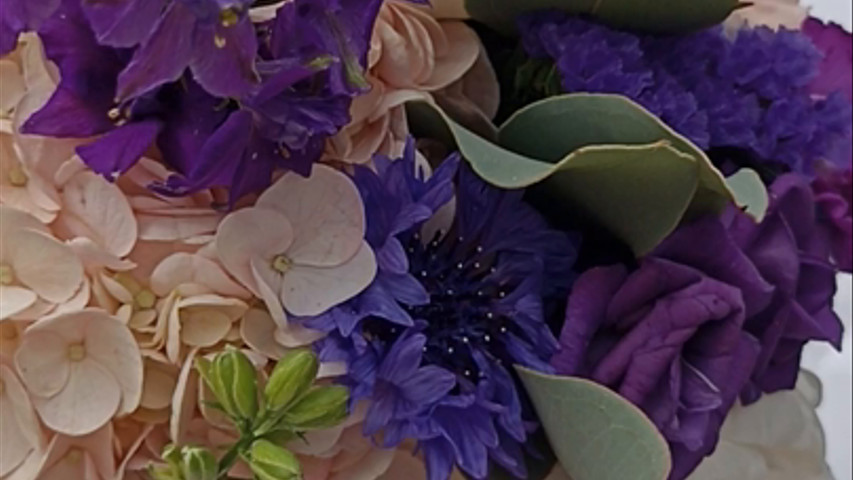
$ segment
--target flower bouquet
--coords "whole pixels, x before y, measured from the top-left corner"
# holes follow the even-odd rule
[[[0,480],[338,480],[555,479],[592,480],[830,479],[816,408],[821,384],[799,365],[804,344],[817,340],[840,348],[842,326],[832,307],[837,272],[853,268],[851,208],[851,38],[841,27],[821,23],[792,1],[645,2],[636,0],[2,0],[0,25]]]

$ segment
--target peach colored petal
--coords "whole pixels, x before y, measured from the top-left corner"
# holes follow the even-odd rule
[[[248,292],[238,284],[229,278],[223,269],[215,262],[200,255],[195,255],[184,253],[175,253],[162,261],[154,270],[151,276],[151,288],[154,293],[160,296],[164,296],[179,285],[186,283],[194,283],[207,286],[212,290],[222,295],[244,298],[250,297]]]
[[[34,230],[42,233],[49,234],[48,228],[32,216],[26,213],[4,205],[0,205],[0,234],[2,234],[4,240],[14,232],[25,229],[30,230]],[[11,254],[6,241],[0,243],[0,261],[7,262],[11,259]]]
[[[470,16],[465,8],[464,0],[430,0],[431,8],[428,9],[429,13],[438,19],[468,20]]]
[[[198,386],[199,378],[193,364],[198,350],[194,349],[189,352],[182,366],[178,378],[172,399],[172,410],[170,419],[169,434],[171,441],[177,444],[184,444],[190,421],[196,405],[196,400],[198,396]]]
[[[84,275],[83,281],[75,294],[71,298],[64,302],[57,305],[55,309],[51,311],[51,315],[56,315],[78,311],[84,308],[88,305],[91,295],[91,287],[89,279]]]
[[[109,252],[120,257],[127,255],[132,249],[137,239],[137,224],[128,201],[118,187],[93,172],[81,172],[73,177],[64,187],[63,193],[64,207],[63,213],[68,212],[83,222],[94,237],[89,237]],[[80,236],[90,236],[84,231],[77,234]]]
[[[144,444],[145,440],[154,428],[154,425],[146,425],[135,441],[131,445],[123,454],[123,458],[117,469],[116,480],[127,480],[126,475],[133,472],[128,472],[128,467],[136,454]],[[145,480],[145,478],[140,475],[139,480]]]
[[[26,92],[26,86],[22,71],[18,64],[10,59],[4,58],[0,58],[0,80],[2,78],[3,88],[0,92],[0,113],[4,116],[9,112],[13,111],[16,106]]]
[[[108,423],[103,427],[89,434],[80,436],[55,435],[48,447],[39,470],[38,479],[49,478],[60,480],[78,479],[88,471],[90,476],[94,471],[98,480],[109,480],[114,478],[116,468],[112,445],[114,432],[111,424]],[[70,472],[70,476],[61,476],[56,474],[55,467],[61,473]],[[45,477],[51,470],[55,470],[52,475]]]
[[[121,392],[121,405],[116,414],[122,415],[132,412],[139,404],[142,393],[143,371],[143,365],[142,358],[135,340],[128,327],[115,318],[110,316],[103,312],[90,311],[85,345],[87,356],[95,360],[110,372],[119,385]]]
[[[737,29],[746,26],[765,26],[775,29],[783,28],[799,30],[802,24],[808,16],[808,10],[800,4],[799,0],[753,0],[748,7],[735,10],[723,25],[728,29]]]
[[[11,251],[10,263],[17,278],[20,282],[34,290],[39,296],[52,303],[59,303],[68,300],[78,289],[83,279],[83,267],[71,248],[43,233],[27,229],[12,232],[5,239],[7,243],[6,248]]]
[[[72,249],[88,271],[105,268],[115,271],[125,271],[135,269],[135,264],[129,260],[125,260],[108,252],[102,247],[87,237],[77,237],[66,242]]]
[[[139,226],[139,238],[143,240],[158,241],[165,241],[180,240],[215,231],[219,223],[220,218],[216,215],[192,216],[172,216],[137,214],[137,219]]]
[[[51,331],[42,331],[31,329],[24,334],[21,345],[15,355],[15,362],[18,372],[28,391],[37,396],[48,397],[55,395],[63,389],[68,382],[70,373],[70,362],[67,355],[68,344],[62,337]]]
[[[145,365],[143,387],[140,405],[145,408],[154,410],[167,408],[171,404],[172,396],[177,382],[178,370],[174,366],[165,364],[151,360],[146,360]]]
[[[74,436],[84,435],[93,432],[107,423],[117,411],[121,402],[121,389],[115,377],[94,359],[86,358],[80,361],[72,363],[67,385],[58,393],[50,398],[34,398],[34,404],[44,424],[56,432]]]
[[[423,88],[427,90],[436,90],[446,87],[460,78],[473,66],[480,53],[480,42],[475,32],[463,22],[442,22],[441,27],[446,38],[448,45],[444,52],[436,52],[443,55],[436,60],[431,76],[423,84]]]
[[[100,272],[99,278],[102,283],[105,290],[114,298],[120,302],[126,304],[132,304],[134,301],[134,294],[137,292],[132,292],[124,285],[114,278]]]
[[[311,344],[325,337],[326,333],[316,330],[310,329],[295,323],[289,323],[287,327],[280,327],[275,330],[273,334],[275,341],[285,347],[292,348],[296,348]]]
[[[37,299],[37,295],[29,289],[15,286],[0,286],[0,320],[8,318],[24,311],[35,303]]]
[[[232,322],[228,315],[218,311],[212,309],[208,310],[200,310],[187,314],[182,315],[180,339],[183,343],[189,346],[202,347],[211,347],[223,340],[231,328]]]
[[[274,336],[277,327],[271,316],[268,312],[258,309],[250,309],[246,314],[240,324],[240,332],[243,342],[254,351],[273,359],[280,359],[288,350],[277,342]]]
[[[41,447],[43,441],[41,429],[31,403],[23,386],[17,378],[11,368],[6,365],[0,364],[0,383],[3,387],[0,396],[0,451],[0,477],[4,478],[9,473],[20,466],[34,450]]]
[[[299,316],[313,316],[324,312],[330,308],[351,298],[359,293],[370,284],[376,274],[376,264],[374,254],[366,242],[362,241],[361,247],[353,258],[342,265],[332,268],[319,268],[296,265],[284,275],[280,295],[283,304],[290,313]]]
[[[258,288],[260,297],[265,303],[274,322],[281,328],[286,328],[288,324],[286,315],[283,308],[277,292],[281,291],[282,280],[282,276],[276,273],[267,265],[259,265],[257,259],[250,259],[250,267],[253,279]]]
[[[346,174],[324,165],[315,165],[308,179],[292,173],[286,174],[260,196],[257,206],[279,211],[286,216],[293,228],[293,242],[286,250],[288,258],[298,264],[325,267],[339,265],[353,257],[360,247],[364,233],[365,223],[364,210],[359,193],[353,181]]]
[[[345,429],[341,426],[326,429],[313,431],[305,433],[304,439],[297,439],[287,444],[288,449],[297,454],[306,455],[319,455],[329,451],[336,445],[342,434]]]
[[[222,222],[216,236],[216,248],[219,259],[228,271],[233,276],[253,293],[259,295],[258,287],[251,272],[250,259],[254,257],[265,258],[268,262],[276,255],[284,253],[293,242],[294,234],[293,228],[288,217],[278,211],[265,208],[249,208],[229,214]]]

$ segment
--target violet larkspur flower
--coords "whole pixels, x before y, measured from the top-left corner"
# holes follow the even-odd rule
[[[819,234],[832,253],[833,260],[839,269],[848,273],[853,273],[853,170],[849,169],[843,172],[833,169],[827,169],[820,172],[817,178],[812,184],[818,209]]]
[[[139,45],[130,61],[118,77],[116,96],[119,101],[135,98],[163,84],[178,80],[186,69],[190,69],[196,81],[212,95],[220,97],[238,97],[247,93],[258,80],[254,65],[258,47],[255,29],[247,14],[252,0],[116,0],[107,2],[96,0],[83,0],[82,5],[85,13],[95,31],[99,44],[124,48]]]
[[[393,162],[380,156],[375,159],[378,173],[357,166],[354,177],[366,206],[367,239],[376,253],[379,270],[373,284],[358,297],[320,316],[304,320],[308,326],[330,332],[320,346],[322,359],[347,361],[350,370],[343,382],[351,388],[353,401],[366,400],[370,405],[365,422],[365,435],[382,434],[382,445],[393,446],[410,437],[418,441],[424,453],[430,480],[445,480],[455,465],[476,480],[487,478],[490,459],[522,479],[527,474],[521,451],[534,418],[524,405],[509,366],[516,363],[550,373],[548,361],[558,345],[544,320],[568,290],[577,244],[570,235],[551,229],[533,208],[521,201],[522,191],[502,191],[487,185],[467,167],[458,168],[458,155],[447,158],[428,179],[422,166],[416,166],[416,152],[410,140],[402,158]],[[434,231],[455,196],[456,213],[443,231]]]
[[[778,33],[764,27],[741,29],[732,40],[719,28],[677,37],[642,35],[619,31],[559,12],[548,11],[528,15],[519,20],[523,47],[534,63],[550,60],[559,74],[562,91],[612,93],[626,95],[644,106],[703,149],[721,166],[728,167],[730,163],[765,166],[772,173],[781,170],[813,175],[815,161],[828,159],[842,166],[849,165],[851,144],[853,111],[849,95],[849,86],[840,85],[835,77],[839,78],[840,68],[820,67],[821,52],[803,33],[782,29]],[[837,30],[815,38],[819,45],[831,43],[825,51],[835,59],[844,55]],[[530,91],[530,85],[518,85]],[[813,96],[819,90],[823,95]]]
[[[559,374],[583,376],[610,387],[643,410],[668,440],[673,454],[672,480],[682,480],[715,447],[723,420],[751,375],[760,351],[759,342],[743,328],[749,314],[766,306],[772,289],[728,235],[723,224],[716,219],[707,218],[679,230],[633,271],[622,265],[593,268],[582,275],[573,287],[560,340],[562,349],[551,361]]]
[[[25,31],[38,29],[42,23],[54,13],[59,6],[61,0],[3,0],[0,4],[0,56],[7,54],[15,48],[19,34]]]

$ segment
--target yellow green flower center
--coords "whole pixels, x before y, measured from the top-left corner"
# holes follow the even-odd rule
[[[11,266],[6,264],[0,264],[0,285],[11,285],[14,281],[15,277],[14,272]]]
[[[67,453],[65,457],[67,461],[73,465],[79,464],[82,459],[82,452],[77,448],[71,448]]]
[[[233,26],[237,24],[239,20],[238,12],[231,8],[229,8],[221,11],[220,16],[221,23],[223,27],[229,27]]]
[[[273,258],[272,263],[272,268],[278,272],[283,274],[287,272],[292,267],[292,263],[290,259],[284,255],[278,255]]]
[[[7,172],[7,177],[10,184],[14,186],[21,187],[26,186],[28,182],[28,177],[25,171],[19,166],[15,166]]]
[[[144,289],[136,294],[134,299],[137,307],[143,309],[149,309],[154,307],[156,300],[155,296],[150,290]]]
[[[71,344],[68,349],[68,357],[70,361],[78,362],[84,359],[86,355],[85,347],[81,344]]]

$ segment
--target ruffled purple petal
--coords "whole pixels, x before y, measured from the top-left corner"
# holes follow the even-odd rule
[[[258,46],[255,30],[251,20],[244,18],[234,25],[226,26],[219,22],[208,25],[197,25],[193,34],[190,67],[196,81],[214,96],[238,98],[248,93],[258,82],[258,75],[253,66]]]

